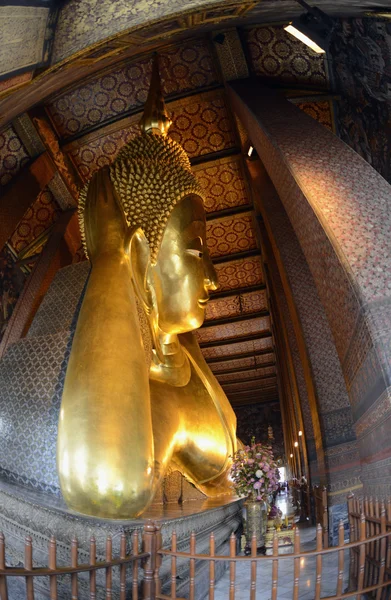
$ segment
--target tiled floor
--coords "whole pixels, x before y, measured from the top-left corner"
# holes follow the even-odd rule
[[[293,598],[294,562],[289,556],[293,551],[293,547],[289,546],[280,550],[280,554],[285,556],[279,562],[278,585],[278,600],[287,600]],[[315,558],[301,558],[300,563],[299,592],[299,600],[313,600],[315,596],[316,568]],[[323,557],[321,588],[321,597],[333,596],[336,592],[338,569],[338,560],[337,551]],[[271,600],[272,576],[272,560],[265,558],[257,563],[256,594],[256,600]],[[248,600],[250,596],[250,576],[251,560],[237,563],[236,572],[235,600]],[[315,548],[315,527],[299,524],[301,531],[301,549],[306,552]],[[218,582],[215,589],[215,600],[229,600],[229,569],[223,576]],[[289,499],[285,494],[278,498],[277,503],[284,515],[292,516],[294,510]],[[348,551],[345,551],[345,562],[343,592],[347,586],[348,580],[349,558]],[[271,551],[267,551],[269,556]]]

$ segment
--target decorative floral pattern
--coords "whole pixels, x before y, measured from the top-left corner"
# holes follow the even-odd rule
[[[122,147],[140,133],[139,128],[135,123],[126,129],[120,130],[88,141],[84,144],[77,144],[70,152],[71,157],[78,170],[85,182],[89,181],[95,171],[102,167],[112,163]]]
[[[238,157],[228,158],[193,167],[193,171],[205,192],[205,208],[207,213],[250,204],[247,192],[241,161]]]
[[[207,223],[207,243],[210,254],[212,257],[228,255],[234,253],[255,249],[257,245],[253,222],[251,214],[247,213],[219,219],[215,219]]]
[[[323,125],[331,131],[334,131],[333,124],[332,109],[330,101],[326,101],[322,102],[304,102],[296,104],[296,106]]]
[[[268,308],[267,294],[266,290],[261,290],[257,291],[240,294],[240,299],[242,312],[247,313],[254,312],[260,310],[267,310]]]
[[[12,126],[10,126],[0,134],[0,185],[3,186],[7,184],[29,160],[29,157],[27,152]]]
[[[217,299],[209,301],[206,308],[205,319],[206,321],[221,318],[225,318],[233,316],[240,314],[240,303],[239,296],[229,296],[231,297]]]
[[[59,213],[59,210],[52,193],[47,188],[39,194],[37,199],[31,207],[26,212],[10,239],[10,243],[14,250],[18,253],[47,229],[50,225],[54,223]]]
[[[235,142],[231,122],[227,112],[224,98],[220,92],[215,92],[200,95],[197,100],[193,98],[176,102],[171,105],[174,109],[173,124],[170,130],[170,136],[184,147],[189,156],[192,157],[232,147]],[[133,117],[126,120],[126,128],[124,121],[118,123],[116,130],[113,126],[87,135],[69,146],[68,150],[74,163],[85,181],[89,180],[96,169],[111,163],[123,146],[140,133],[138,118]]]
[[[275,358],[273,353],[265,354],[265,355],[242,358],[231,360],[222,361],[217,363],[212,363],[210,366],[213,372],[217,374],[221,371],[230,369],[234,369],[247,368],[253,366],[260,366],[268,363],[274,361]]]
[[[218,277],[219,285],[219,291],[231,290],[264,283],[262,265],[260,257],[250,257],[252,258],[237,259],[232,261],[216,264],[215,267]]]
[[[208,304],[206,310],[206,320],[236,316],[242,314],[246,314],[267,309],[266,294],[264,290],[257,292],[252,292],[244,294],[240,294],[223,298],[211,300]]]
[[[146,100],[151,76],[151,58],[141,60],[124,64],[89,80],[81,86],[57,96],[49,102],[47,106],[60,136],[67,137],[78,134],[91,127],[143,106]],[[217,75],[208,44],[203,38],[182,44],[159,53],[159,60],[163,92],[166,98],[176,94],[188,92],[218,83]]]
[[[282,26],[260,26],[245,31],[245,37],[250,57],[250,66],[253,72],[264,77],[278,78],[279,82],[312,85],[318,87],[328,88],[329,84],[325,64],[325,58],[321,55],[315,55],[308,47],[285,31]]]
[[[261,318],[249,319],[244,321],[240,321],[223,325],[219,325],[198,329],[195,333],[199,342],[206,342],[215,341],[245,336],[270,330],[270,317],[263,317]]]
[[[185,101],[179,101],[173,105],[173,124],[170,129],[170,137],[182,145],[190,158],[216,152],[236,145],[232,122],[227,107],[224,93],[217,91],[199,95],[196,99],[190,97]]]

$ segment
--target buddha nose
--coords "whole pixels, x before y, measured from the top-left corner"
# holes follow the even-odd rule
[[[219,286],[218,279],[216,271],[212,262],[208,251],[204,252],[204,264],[205,284],[205,288],[208,290],[213,291],[217,290],[218,286]]]

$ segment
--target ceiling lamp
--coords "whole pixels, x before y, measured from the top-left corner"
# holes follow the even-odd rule
[[[256,150],[254,146],[253,146],[250,141],[247,146],[244,148],[247,160],[252,161],[256,160],[259,158]]]
[[[308,11],[296,18],[288,25],[284,29],[304,43],[317,53],[324,53],[327,51],[335,25],[334,20],[318,8],[309,6],[305,0],[295,0]]]

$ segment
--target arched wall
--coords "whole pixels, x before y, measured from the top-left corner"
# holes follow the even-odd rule
[[[321,435],[319,415],[317,406],[311,411],[308,395],[307,380],[304,369],[295,330],[289,310],[286,296],[277,264],[266,231],[263,234],[265,253],[267,257],[269,282],[274,302],[273,307],[273,313],[278,320],[275,324],[277,330],[282,330],[278,337],[281,345],[285,346],[281,359],[290,363],[289,376],[285,381],[281,381],[281,387],[288,385],[292,390],[291,395],[294,402],[296,411],[300,408],[303,421],[307,454],[312,484],[320,483],[320,470],[322,479],[322,483],[326,483],[325,477],[323,441]],[[289,453],[293,451],[293,444],[297,437],[297,427],[291,433],[291,439]],[[285,390],[281,389],[279,394],[283,395]],[[298,392],[295,394],[295,387]],[[318,433],[315,435],[315,428]]]
[[[389,438],[391,419],[390,395],[391,321],[391,285],[389,279],[391,252],[391,213],[390,209],[391,187],[374,169],[335,136],[273,91],[266,89],[254,80],[242,80],[230,85],[230,94],[234,109],[246,128],[279,194],[311,272],[334,339],[350,399],[360,453],[364,487],[373,494],[386,495],[391,491],[391,449]]]
[[[344,502],[347,494],[350,490],[357,492],[361,489],[359,459],[351,407],[340,364],[326,316],[318,295],[313,278],[286,212],[271,182],[259,161],[249,163],[249,170],[256,190],[255,201],[261,211],[271,243],[274,263],[270,273],[278,283],[279,290],[278,297],[281,307],[281,312],[289,330],[289,344],[299,346],[298,341],[302,337],[306,352],[300,351],[302,361],[309,361],[309,368],[306,373],[306,384],[311,383],[313,387],[308,387],[308,394],[314,396],[308,407],[311,413],[314,432],[318,430],[317,419],[321,428],[322,450],[317,439],[315,445],[319,451],[325,450],[326,477],[331,504]],[[303,412],[306,412],[306,398],[302,399]]]
[[[300,441],[300,464],[299,473],[311,478],[313,484],[319,483],[319,470],[324,474],[324,456],[321,438],[316,449],[315,444],[312,417],[306,394],[305,376],[302,366],[292,323],[287,306],[286,299],[282,284],[267,238],[264,232],[263,253],[268,266],[268,279],[271,296],[271,306],[274,317],[273,327],[276,346],[277,367],[279,380],[279,393],[282,412],[286,417],[286,423],[285,432],[287,457],[294,453],[294,462],[298,462],[298,454],[294,446],[295,441]],[[304,431],[304,435],[299,439],[298,430]]]

